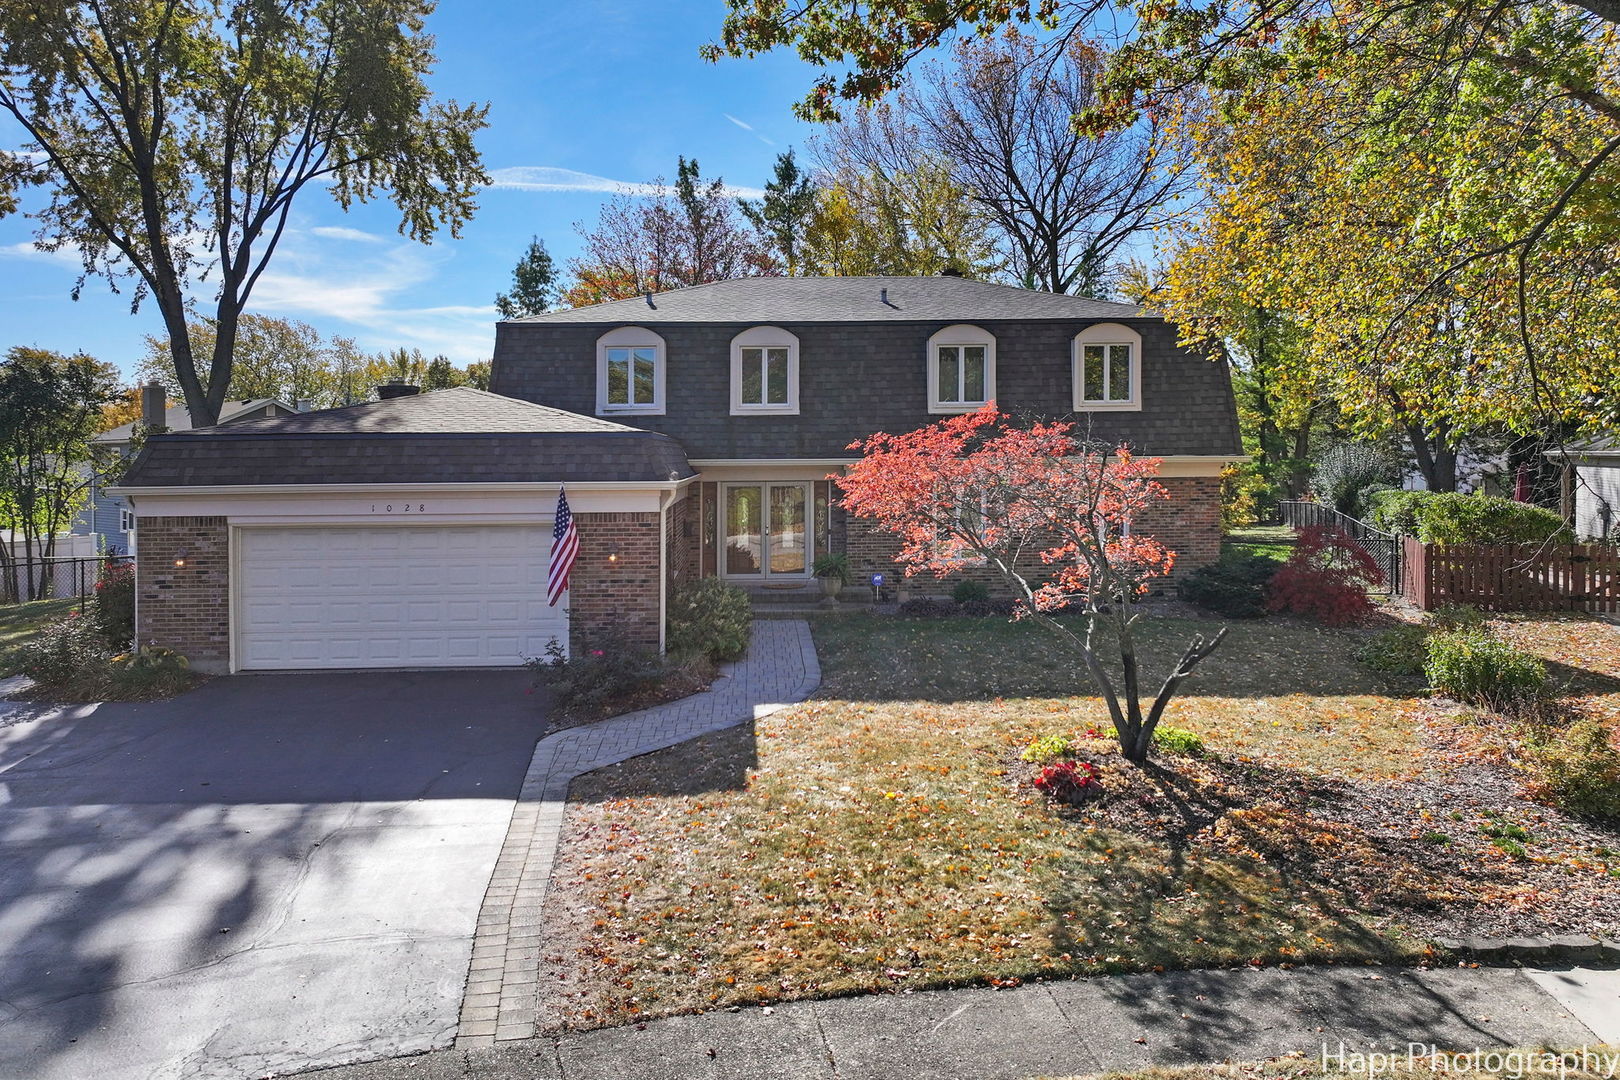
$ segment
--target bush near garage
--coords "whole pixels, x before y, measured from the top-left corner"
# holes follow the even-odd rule
[[[104,564],[94,587],[94,602],[93,617],[105,644],[112,650],[119,651],[130,648],[135,636],[135,578],[133,562],[109,562]]]
[[[702,578],[683,584],[675,589],[669,601],[666,645],[670,654],[702,656],[715,663],[737,660],[746,652],[750,637],[753,614],[751,601],[746,591],[716,578]]]
[[[604,634],[596,637],[570,657],[555,639],[547,645],[545,656],[525,661],[538,682],[549,690],[556,705],[564,711],[594,712],[623,699],[635,697],[656,685],[664,675],[665,665],[656,652],[635,647],[617,635]]]
[[[1180,595],[1190,602],[1211,612],[1233,618],[1259,618],[1267,613],[1266,590],[1282,564],[1265,556],[1251,555],[1227,558],[1193,570],[1180,585]]]

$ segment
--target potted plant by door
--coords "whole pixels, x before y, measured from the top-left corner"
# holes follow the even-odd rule
[[[819,556],[814,560],[812,568],[814,576],[820,580],[824,596],[830,600],[836,600],[842,589],[849,582],[850,564],[847,554],[829,552]]]

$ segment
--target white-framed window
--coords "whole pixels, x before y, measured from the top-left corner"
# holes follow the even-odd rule
[[[744,331],[731,341],[731,414],[798,414],[799,341],[792,333],[774,326],[757,326]]]
[[[992,334],[976,326],[957,324],[940,330],[929,338],[927,359],[928,405],[930,413],[968,412],[980,408],[995,397],[996,342]]]
[[[132,510],[128,509],[119,509],[119,531],[127,534],[131,533],[135,530],[136,524],[136,519]]]
[[[643,327],[619,327],[601,336],[597,343],[597,410],[599,414],[616,413],[664,414],[667,357],[665,343],[661,336]]]
[[[1140,410],[1141,338],[1136,331],[1118,323],[1102,323],[1088,327],[1073,339],[1073,385],[1074,407],[1077,411]]]

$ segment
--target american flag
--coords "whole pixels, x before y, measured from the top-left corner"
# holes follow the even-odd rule
[[[555,606],[569,587],[569,575],[579,550],[578,532],[567,501],[565,489],[560,488],[555,515],[548,581],[548,598],[550,606]]]

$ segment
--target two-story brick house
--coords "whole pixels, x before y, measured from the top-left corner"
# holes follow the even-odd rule
[[[1242,455],[1226,363],[1176,347],[1174,328],[1134,307],[939,276],[935,278],[753,278],[726,282],[499,323],[490,394],[463,389],[415,395],[398,388],[382,402],[151,438],[123,485],[140,521],[138,631],[216,669],[433,666],[515,663],[553,638],[572,639],[610,628],[648,647],[661,643],[668,589],[698,575],[784,589],[808,582],[818,552],[846,551],[859,571],[892,570],[893,542],[839,511],[829,477],[853,459],[848,444],[876,431],[905,431],[993,400],[1010,413],[1073,418],[1094,436],[1163,459],[1162,480],[1173,497],[1146,527],[1179,552],[1182,569],[1215,559],[1219,543],[1219,470]],[[565,605],[546,606],[544,580],[557,485],[566,483],[583,544]]]

